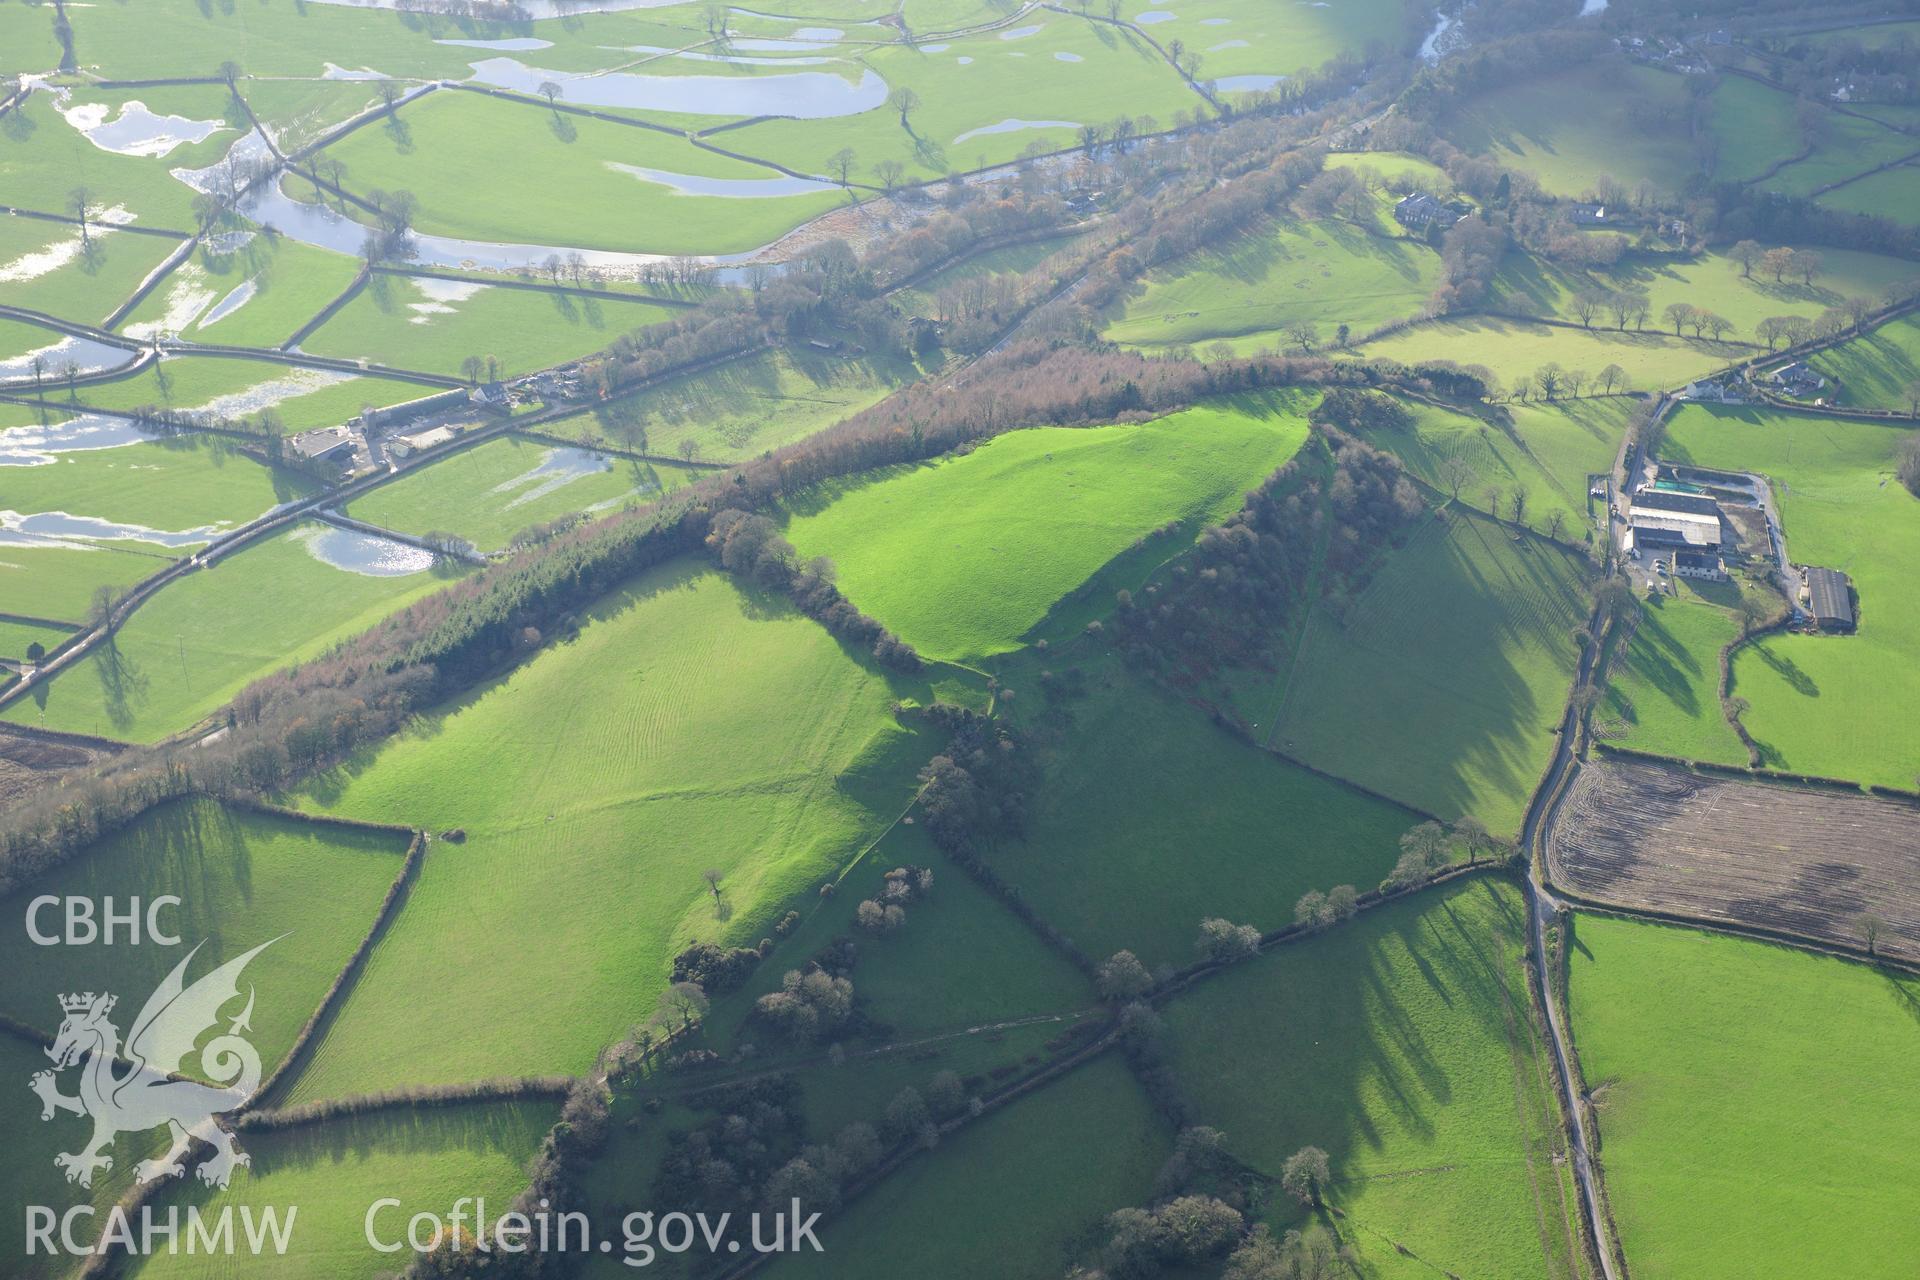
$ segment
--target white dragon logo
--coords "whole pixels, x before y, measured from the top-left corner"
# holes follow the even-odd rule
[[[240,1105],[253,1094],[262,1076],[259,1052],[239,1033],[249,1030],[255,995],[250,987],[245,1009],[198,1054],[204,1074],[219,1086],[175,1077],[201,1035],[219,1021],[221,1007],[238,996],[238,977],[246,965],[276,938],[242,954],[186,987],[182,978],[198,946],[159,984],[138,1015],[122,1051],[118,1029],[107,1019],[118,998],[90,992],[59,997],[65,1016],[48,1054],[56,1067],[35,1073],[29,1085],[43,1102],[43,1122],[62,1110],[94,1119],[93,1138],[79,1151],[54,1156],[68,1181],[89,1188],[97,1170],[111,1170],[113,1159],[106,1152],[118,1134],[168,1126],[172,1146],[159,1159],[141,1160],[136,1170],[139,1182],[183,1175],[191,1138],[211,1146],[215,1153],[196,1170],[208,1186],[227,1187],[233,1168],[251,1163],[215,1117]],[[84,1060],[77,1097],[59,1093],[56,1074]],[[131,1064],[125,1075],[115,1072],[118,1059]]]

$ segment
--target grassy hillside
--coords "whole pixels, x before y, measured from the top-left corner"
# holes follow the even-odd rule
[[[1418,817],[1249,747],[1211,723],[1205,714],[1109,660],[1080,663],[1049,691],[1036,682],[1038,658],[1021,670],[1003,673],[1003,682],[1018,688],[1021,717],[1038,737],[1044,773],[1034,789],[1024,840],[993,850],[990,863],[1041,915],[1097,958],[1130,948],[1150,965],[1190,963],[1200,919],[1218,915],[1269,930],[1291,922],[1294,903],[1303,892],[1347,882],[1371,888],[1398,857],[1397,839]]]
[[[1276,684],[1244,696],[1240,705],[1270,745],[1338,776],[1345,777],[1448,820],[1471,813],[1496,832],[1513,833],[1552,749],[1578,651],[1569,631],[1587,618],[1587,592],[1580,558],[1534,539],[1522,540],[1480,518],[1456,515],[1436,519],[1382,563],[1362,592],[1347,605],[1316,607],[1290,671]]]
[[[1817,201],[1821,206],[1841,211],[1888,218],[1898,222],[1912,224],[1920,214],[1920,166],[1906,164],[1865,176],[1820,196]]]
[[[1405,402],[1413,421],[1408,432],[1372,432],[1369,441],[1398,455],[1411,472],[1442,493],[1451,494],[1457,482],[1460,501],[1477,509],[1510,515],[1514,499],[1524,492],[1526,522],[1544,530],[1557,513],[1561,521],[1560,539],[1581,544],[1592,525],[1589,477],[1610,471],[1624,433],[1628,402],[1615,398],[1504,405],[1505,421],[1497,414],[1485,419],[1418,402]]]
[[[150,993],[193,948],[200,948],[186,976],[189,982],[261,943],[277,940],[247,966],[240,990],[257,989],[252,1041],[270,1073],[374,922],[380,903],[401,869],[406,836],[349,830],[220,807],[213,800],[189,800],[164,805],[3,901],[11,918],[23,920],[30,898],[46,895],[150,901],[168,893],[182,900],[159,914],[161,928],[181,938],[180,946],[127,945],[123,932],[114,945],[77,946],[63,950],[58,971],[62,990],[113,991],[120,999],[123,1033]],[[57,1028],[62,1014],[47,983],[46,953],[17,927],[0,939],[0,1012],[45,1031]],[[41,911],[41,930],[60,932],[58,907]],[[199,1058],[190,1056],[181,1070],[202,1077]]]
[[[967,1280],[990,1273],[999,1280],[1056,1280],[1071,1259],[1069,1248],[1113,1210],[1147,1199],[1154,1172],[1169,1151],[1170,1135],[1121,1061],[1109,1055],[943,1141],[934,1151],[921,1155],[823,1226],[819,1234],[824,1252],[784,1256],[764,1271],[773,1280],[831,1277],[835,1280],[890,1280],[908,1271],[931,1280]]]
[[[1319,330],[1321,342],[1332,343],[1335,327],[1346,324],[1356,336],[1418,314],[1440,279],[1440,256],[1421,242],[1382,236],[1341,221],[1304,222],[1282,218],[1181,259],[1150,275],[1105,333],[1111,340],[1148,347],[1240,338],[1239,346],[1264,345],[1285,349],[1297,346],[1286,330],[1303,322]]]
[[[1849,406],[1912,413],[1913,404],[1912,388],[1920,381],[1920,320],[1905,315],[1826,351],[1819,353],[1808,361],[1834,384],[1821,393],[1836,396],[1839,403]]]
[[[1572,328],[1494,317],[1470,315],[1417,324],[1365,345],[1358,353],[1370,359],[1386,358],[1407,363],[1445,359],[1464,365],[1486,365],[1503,383],[1512,384],[1551,362],[1593,374],[1614,363],[1627,373],[1630,386],[1641,389],[1676,386],[1754,354],[1749,348],[1663,333]]]
[[[98,1173],[90,1190],[67,1182],[53,1155],[79,1151],[91,1129],[80,1119],[65,1115],[56,1122],[41,1122],[39,1105],[24,1091],[31,1076],[50,1067],[44,1047],[9,1031],[0,1031],[0,1072],[18,1083],[23,1101],[0,1111],[0,1139],[16,1157],[0,1169],[0,1190],[14,1206],[44,1205],[63,1213],[73,1206],[90,1205],[101,1215],[132,1187],[137,1160],[157,1155],[164,1146],[164,1134],[125,1135],[117,1140],[113,1168]],[[73,1259],[64,1255],[28,1254],[23,1210],[0,1217],[0,1249],[7,1256],[9,1280],[50,1280],[70,1274]],[[75,1218],[75,1238],[88,1242],[98,1238],[100,1219]],[[50,994],[43,997],[57,1013]],[[74,1088],[63,1084],[63,1093]]]
[[[1578,1276],[1578,1212],[1569,1180],[1549,1061],[1535,1026],[1524,969],[1525,906],[1516,887],[1489,877],[1374,911],[1309,942],[1237,966],[1170,1003],[1166,1012],[1176,1071],[1199,1121],[1224,1131],[1231,1152],[1268,1177],[1277,1178],[1288,1155],[1310,1144],[1329,1153],[1333,1182],[1328,1198],[1344,1215],[1339,1227],[1368,1261],[1360,1275]],[[1273,1212],[1285,1226],[1302,1225],[1298,1209],[1277,1194]]]
[[[1719,651],[1740,637],[1739,584],[1675,580],[1678,595],[1646,601],[1625,652],[1615,656],[1605,701],[1595,709],[1595,724],[1612,740],[1639,750],[1729,765],[1747,765],[1748,753],[1724,715],[1719,700]],[[1749,588],[1759,600],[1761,589]]]
[[[1631,188],[1644,179],[1669,192],[1681,189],[1695,165],[1684,127],[1634,125],[1628,115],[1635,103],[1647,103],[1676,112],[1684,110],[1685,78],[1640,65],[1594,65],[1529,80],[1477,96],[1455,112],[1446,125],[1446,133],[1461,149],[1534,176],[1550,194],[1576,198],[1591,190],[1601,175],[1609,175]]]
[[[466,830],[464,844],[435,844],[403,917],[386,937],[294,1093],[295,1100],[338,1096],[405,1080],[427,1083],[585,1069],[600,1049],[651,1013],[675,953],[694,938],[752,945],[788,907],[800,905],[899,812],[928,753],[916,748],[889,774],[887,748],[910,739],[889,714],[896,697],[927,698],[925,689],[889,681],[852,659],[820,627],[772,597],[745,593],[729,578],[687,563],[646,574],[586,611],[579,635],[560,639],[526,663],[311,786],[308,802],[339,813]],[[472,1035],[473,983],[516,1014]],[[701,876],[709,867],[724,873],[724,901],[717,906]]]
[[[1646,295],[1651,312],[1643,328],[1672,335],[1674,326],[1663,318],[1666,307],[1680,302],[1718,314],[1737,326],[1730,336],[1737,341],[1756,343],[1755,328],[1765,317],[1794,314],[1811,319],[1856,297],[1878,304],[1890,283],[1915,277],[1913,263],[1870,253],[1818,247],[1822,267],[1810,284],[1791,274],[1779,280],[1758,264],[1750,274],[1729,258],[1711,253],[1684,260],[1629,255],[1613,268],[1602,271],[1565,271],[1525,254],[1508,254],[1494,283],[1494,309],[1578,322],[1573,300],[1581,291],[1636,292]],[[1618,331],[1618,321],[1604,310],[1590,321],[1595,329]]]
[[[803,501],[787,532],[803,556],[827,555],[838,565],[840,586],[850,599],[932,658],[975,659],[1014,649],[1060,598],[1160,526],[1179,524],[1178,535],[1155,542],[1163,559],[1241,505],[1244,494],[1293,455],[1307,437],[1303,402],[1292,396],[1270,395],[1218,402],[1143,424],[1087,428],[1041,428],[1008,433],[963,456],[877,473]]]
[[[1920,1137],[1909,1101],[1920,1084],[1920,1031],[1912,1014],[1920,992],[1914,982],[1848,963],[1735,938],[1581,915],[1572,951],[1570,1005],[1584,1076],[1598,1107],[1608,1188],[1621,1239],[1636,1277],[1712,1280],[1767,1272],[1782,1257],[1815,1258],[1831,1273],[1890,1280],[1905,1273],[1919,1239],[1905,1154]]]
[[[1920,695],[1920,598],[1910,588],[1920,561],[1920,502],[1893,478],[1895,452],[1913,429],[1906,425],[1845,421],[1766,410],[1721,410],[1688,405],[1672,418],[1665,456],[1724,469],[1761,471],[1773,480],[1789,554],[1795,562],[1839,568],[1853,578],[1860,626],[1855,636],[1775,635],[1740,651],[1734,666],[1734,692],[1752,704],[1743,720],[1773,767],[1906,788],[1920,770],[1920,728],[1904,712]]]
[[[373,1222],[382,1242],[405,1244],[408,1217],[421,1211],[445,1218],[462,1197],[485,1197],[490,1215],[504,1212],[527,1183],[526,1168],[558,1114],[555,1104],[524,1103],[436,1108],[412,1112],[381,1112],[268,1134],[247,1135],[242,1144],[254,1163],[224,1191],[210,1192],[195,1181],[174,1184],[159,1206],[197,1204],[204,1216],[234,1205],[239,1233],[238,1207],[298,1209],[294,1248],[272,1262],[273,1274],[305,1280],[356,1280],[387,1268],[412,1252],[379,1254],[367,1240],[366,1220],[371,1206],[381,1198],[399,1198],[401,1206],[384,1208]],[[207,1276],[207,1261],[161,1250],[129,1270],[142,1279]],[[244,1253],[232,1260],[237,1271],[254,1272]]]
[[[880,400],[916,370],[908,363],[872,355],[855,359],[805,350],[783,349],[732,360],[715,368],[673,378],[590,411],[548,424],[547,431],[593,444],[604,442],[676,457],[689,441],[703,460],[739,460],[817,432]]]
[[[188,728],[229,701],[247,684],[291,662],[315,656],[416,598],[446,585],[451,571],[423,570],[392,577],[350,572],[322,562],[303,540],[308,526],[280,533],[165,586],[119,627],[113,639],[0,713],[8,721],[149,743]]]

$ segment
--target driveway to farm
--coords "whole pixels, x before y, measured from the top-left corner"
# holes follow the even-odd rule
[[[1540,881],[1537,870],[1526,879],[1532,934],[1532,955],[1555,1059],[1556,1073],[1562,1087],[1562,1104],[1569,1121],[1569,1132],[1575,1173],[1605,1280],[1618,1280],[1590,1157],[1590,1143],[1581,1099],[1576,1088],[1572,1061],[1560,1008],[1552,993],[1547,962],[1547,927],[1550,918],[1557,917],[1564,907]]]
[[[1531,801],[1520,834],[1521,847],[1529,853],[1529,871],[1525,881],[1532,935],[1530,953],[1561,1089],[1576,1179],[1604,1280],[1621,1280],[1615,1268],[1609,1221],[1603,1214],[1590,1152],[1591,1146],[1569,1039],[1554,992],[1547,946],[1548,920],[1558,916],[1564,907],[1553,895],[1547,881],[1545,843],[1578,766],[1573,753],[1582,718],[1570,701],[1564,712],[1553,757]],[[1588,626],[1595,637],[1583,645],[1574,684],[1576,688],[1589,682],[1600,651],[1599,607],[1597,603]]]

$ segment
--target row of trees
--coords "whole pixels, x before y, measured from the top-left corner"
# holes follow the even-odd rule
[[[1400,857],[1379,888],[1384,892],[1407,888],[1426,883],[1433,875],[1449,866],[1464,851],[1468,865],[1474,865],[1483,857],[1496,861],[1514,859],[1521,851],[1515,842],[1490,834],[1478,819],[1467,814],[1448,826],[1431,820],[1416,825],[1399,838]]]
[[[823,556],[802,564],[797,553],[769,517],[727,507],[711,516],[706,545],[722,567],[787,594],[801,610],[842,640],[868,646],[878,662],[900,671],[917,672],[924,665],[914,649],[848,601],[834,584],[834,566]]]

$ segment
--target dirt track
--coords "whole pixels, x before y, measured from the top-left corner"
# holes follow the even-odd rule
[[[1547,842],[1548,867],[1554,884],[1596,902],[1716,920],[1855,947],[1864,945],[1856,920],[1865,911],[1882,917],[1881,952],[1920,961],[1920,810],[1897,801],[1705,776],[1656,765],[1608,761],[1584,765],[1569,790]]]

